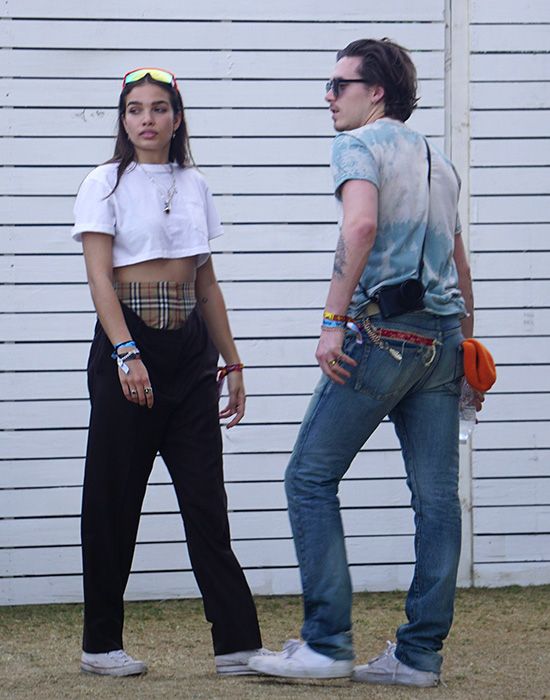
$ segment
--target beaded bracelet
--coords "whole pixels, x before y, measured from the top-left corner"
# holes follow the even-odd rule
[[[217,376],[216,383],[217,381],[218,398],[220,397],[223,389],[225,378],[228,374],[235,371],[242,372],[245,366],[244,364],[240,363],[230,364],[223,367],[218,368]]]

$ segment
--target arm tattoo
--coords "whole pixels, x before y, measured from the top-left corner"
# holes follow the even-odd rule
[[[346,246],[342,235],[340,235],[337,244],[335,254],[333,270],[333,274],[338,277],[344,277],[344,269],[346,265]]]
[[[200,304],[204,304],[208,303],[208,297],[204,297],[200,298]]]

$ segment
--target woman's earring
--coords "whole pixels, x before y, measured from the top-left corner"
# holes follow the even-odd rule
[[[176,131],[174,131],[172,135],[172,139],[174,139],[176,135]]]

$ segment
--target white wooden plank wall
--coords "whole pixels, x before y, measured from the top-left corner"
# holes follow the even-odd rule
[[[550,112],[550,4],[542,0],[525,3],[498,0],[471,0],[471,210],[470,237],[478,314],[478,333],[493,351],[499,367],[499,380],[487,399],[474,440],[473,462],[474,526],[474,583],[478,585],[537,584],[550,582],[550,386],[549,382],[550,316],[548,311],[550,295],[550,138],[548,127]]]
[[[332,129],[322,91],[338,48],[361,36],[390,36],[411,48],[419,68],[423,100],[413,122],[441,145],[444,134],[444,0],[423,0],[411,6],[404,0],[388,0],[384,4],[347,0],[342,9],[327,0],[288,0],[269,5],[242,0],[229,3],[207,0],[199,5],[172,0],[154,8],[143,0],[50,3],[9,0],[3,3],[0,130],[4,167],[0,168],[1,272],[0,421],[3,428],[0,475],[0,603],[81,600],[78,520],[88,408],[84,368],[94,318],[79,248],[68,238],[74,195],[86,171],[111,155],[120,75],[136,65],[162,65],[175,71],[184,95],[195,157],[213,188],[227,233],[216,245],[215,263],[247,370],[248,412],[243,426],[225,435],[227,487],[234,544],[255,593],[299,592],[300,585],[285,507],[282,475],[317,374],[313,354],[336,237],[335,216],[328,165]],[[390,589],[406,587],[413,558],[409,501],[393,432],[386,423],[356,461],[341,491],[354,580],[357,588]],[[129,598],[197,596],[174,498],[163,463],[156,463],[145,502]]]
[[[361,0],[347,0],[341,8],[326,0],[285,0],[270,5],[244,0],[207,0],[199,5],[168,0],[160,7],[138,0],[45,3],[38,0],[4,0],[1,11],[0,133],[3,149],[0,173],[0,314],[0,425],[3,429],[0,466],[0,603],[81,600],[78,518],[88,406],[84,370],[93,317],[80,250],[69,238],[72,202],[79,183],[89,169],[111,155],[120,75],[135,65],[161,65],[175,70],[183,91],[196,159],[213,188],[227,233],[216,245],[215,261],[247,370],[249,409],[244,425],[224,436],[227,486],[234,544],[255,593],[299,592],[299,582],[281,480],[301,417],[318,374],[312,355],[335,242],[335,217],[327,165],[332,131],[323,101],[323,86],[338,48],[361,36],[391,36],[412,49],[419,71],[422,102],[412,122],[442,146],[445,134],[445,0],[387,0],[382,4]],[[536,22],[544,20],[545,6],[532,2],[529,42],[539,41],[538,54],[478,55],[474,37],[499,13],[483,18],[485,2],[472,3],[473,142],[472,147],[472,238],[479,304],[478,327],[501,363],[499,384],[476,438],[475,473],[476,580],[483,585],[525,579],[524,564],[509,550],[512,545],[529,556],[545,543],[532,532],[550,533],[550,500],[542,495],[550,472],[543,465],[550,381],[543,375],[550,315],[541,298],[548,293],[545,209],[549,142],[543,133],[546,57]],[[399,452],[390,425],[384,424],[355,462],[341,492],[353,577],[357,589],[381,590],[407,587],[412,563],[411,519]],[[159,462],[154,469],[145,503],[128,597],[147,598],[198,595],[183,544],[184,538],[164,466]],[[529,126],[513,109],[491,121],[489,110],[508,108],[515,89],[523,96],[514,110],[530,105]],[[535,581],[548,576],[540,557],[527,567]],[[510,30],[513,11],[499,18]],[[501,268],[512,281],[498,283]],[[522,222],[522,244],[513,234]],[[498,508],[489,500],[502,493]],[[515,536],[505,528],[513,521]]]

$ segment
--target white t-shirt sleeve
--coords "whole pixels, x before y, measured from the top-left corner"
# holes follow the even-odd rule
[[[98,232],[115,236],[115,224],[116,220],[114,206],[112,198],[108,196],[112,188],[104,181],[96,178],[95,173],[90,173],[80,186],[74,207],[74,225],[72,231],[72,236],[76,242],[80,242],[82,232]]]
[[[206,217],[208,232],[208,239],[211,240],[220,236],[223,234],[223,230],[218,212],[215,205],[212,195],[209,188],[205,182],[205,203]]]

